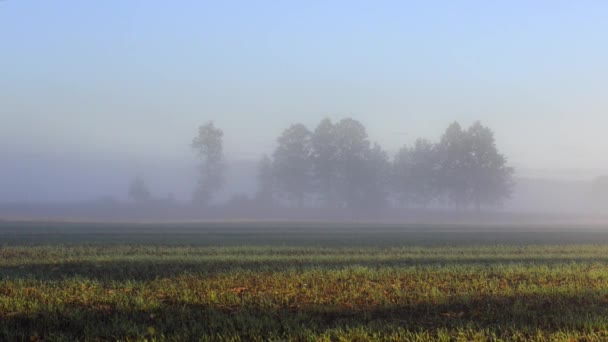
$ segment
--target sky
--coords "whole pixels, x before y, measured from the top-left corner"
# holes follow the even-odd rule
[[[382,144],[390,153],[420,137],[436,140],[452,120],[468,125],[478,119],[495,131],[498,147],[518,170],[585,170],[598,173],[608,170],[608,97],[606,93],[608,78],[608,1],[310,1],[185,1],[127,0],[70,1],[0,0],[0,155],[14,173],[33,167],[21,159],[48,161],[87,160],[119,162],[193,162],[194,155],[189,146],[199,124],[212,120],[225,131],[226,156],[232,160],[255,160],[273,150],[276,138],[290,123],[301,122],[312,128],[323,118],[353,117],[366,124],[371,139]]]

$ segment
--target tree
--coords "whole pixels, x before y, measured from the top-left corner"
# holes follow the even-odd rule
[[[412,150],[406,146],[403,146],[396,155],[393,162],[391,180],[393,191],[396,197],[397,202],[402,206],[410,206],[413,202],[413,188],[415,180],[412,174]]]
[[[510,196],[513,183],[512,177],[514,172],[513,168],[507,166],[507,161],[505,157],[499,153],[495,144],[494,134],[489,128],[484,126],[479,122],[475,122],[466,132],[466,138],[468,151],[467,155],[468,159],[466,163],[468,180],[467,184],[469,188],[468,193],[470,200],[478,211],[482,205],[496,205],[501,204],[504,199]]]
[[[315,190],[319,195],[320,199],[324,202],[326,206],[335,207],[336,203],[338,177],[337,170],[337,148],[335,128],[331,120],[326,118],[321,121],[315,130],[312,136],[312,171],[313,185]]]
[[[277,140],[278,144],[277,148],[274,153],[274,168],[277,185],[277,190],[289,201],[297,203],[298,206],[303,206],[304,201],[311,190],[311,132],[302,124],[294,124],[285,130]]]
[[[130,198],[137,203],[145,203],[151,201],[151,196],[148,188],[145,182],[142,177],[138,176],[132,180],[129,186],[128,193]]]
[[[436,199],[439,193],[438,182],[439,158],[437,151],[437,147],[432,143],[425,139],[418,139],[411,151],[411,165],[410,169],[412,182],[411,185],[412,199],[414,203],[421,207],[426,207]]]
[[[191,146],[196,152],[198,157],[201,161],[200,169],[200,176],[197,188],[193,196],[193,202],[201,204],[207,204],[222,187],[224,182],[223,143],[223,131],[215,127],[213,122],[209,121],[208,123],[199,127],[198,134],[193,140]]]
[[[363,172],[367,152],[369,151],[370,142],[365,128],[360,122],[350,118],[340,120],[335,126],[336,160],[337,175],[338,181],[337,194],[340,201],[345,207],[355,208],[363,195],[362,190],[362,185],[365,180]]]
[[[468,182],[469,178],[467,174],[469,171],[467,166],[469,150],[467,144],[467,136],[458,123],[454,122],[447,128],[438,145],[439,166],[438,179],[438,183],[442,193],[446,200],[457,208],[465,208],[468,204]]]
[[[393,163],[393,185],[399,202],[403,205],[415,205],[424,208],[436,199],[438,192],[437,176],[439,163],[436,146],[429,141],[424,139],[417,139],[413,147],[409,148],[405,145],[397,154]]]
[[[493,132],[478,121],[466,130],[462,130],[458,123],[454,123],[448,127],[438,146],[440,155],[439,182],[447,197],[458,209],[473,205],[479,210],[482,205],[496,205],[501,204],[503,200],[509,197],[513,183],[513,168],[509,167],[505,157],[497,151]]]
[[[347,117],[338,122],[334,128],[336,148],[337,192],[338,198],[343,205],[354,210],[378,209],[386,202],[386,182],[389,170],[388,157],[378,144],[371,148],[365,127],[358,121]]]
[[[368,212],[375,212],[387,206],[388,187],[390,178],[390,170],[391,166],[388,155],[378,143],[374,143],[372,148],[367,151],[365,159],[363,171],[362,196],[358,203],[359,209]]]
[[[261,159],[258,165],[258,169],[257,180],[258,186],[256,194],[256,201],[260,204],[265,206],[268,205],[272,205],[274,201],[275,183],[275,179],[273,167],[273,163],[268,155],[264,155]]]

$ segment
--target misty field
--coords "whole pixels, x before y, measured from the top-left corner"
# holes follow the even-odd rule
[[[113,224],[21,222],[0,222],[0,341],[149,340],[269,341],[361,341],[378,340],[401,341],[608,341],[608,230],[599,227],[549,226],[481,226],[288,223],[245,223]]]

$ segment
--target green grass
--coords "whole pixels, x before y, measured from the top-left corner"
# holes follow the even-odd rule
[[[600,227],[502,226],[461,226],[277,223],[154,224],[16,223],[0,223],[0,341],[38,340],[53,341],[95,340],[150,341],[176,340],[243,341],[374,341],[608,341],[608,231]]]

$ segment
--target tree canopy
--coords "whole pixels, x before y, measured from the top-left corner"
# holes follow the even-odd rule
[[[138,176],[131,181],[129,186],[128,193],[129,197],[137,203],[145,203],[151,200],[151,195],[147,185],[142,177]]]
[[[198,184],[193,196],[193,202],[200,204],[206,204],[213,199],[213,197],[222,187],[224,183],[223,142],[223,131],[215,127],[213,122],[209,121],[208,123],[199,127],[198,134],[193,140],[191,145],[201,162],[199,169],[200,174]]]
[[[307,204],[335,208],[349,208],[355,211],[368,210],[378,210],[388,205],[424,208],[431,206],[450,207],[461,209],[500,205],[510,194],[512,186],[513,167],[508,166],[506,158],[497,150],[493,132],[478,121],[464,130],[456,121],[449,125],[437,143],[424,139],[417,139],[411,147],[403,146],[392,159],[379,144],[370,142],[365,126],[360,122],[351,118],[346,118],[334,123],[328,119],[322,120],[312,132],[304,124],[296,124],[287,128],[277,140],[278,144],[272,158],[264,159],[259,172],[260,193],[272,192],[287,203]]]

